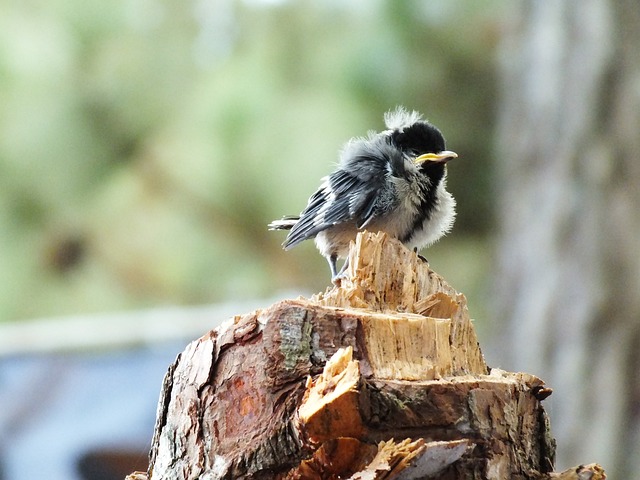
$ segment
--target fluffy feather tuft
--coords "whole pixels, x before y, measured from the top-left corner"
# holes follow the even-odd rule
[[[401,130],[423,119],[422,115],[416,111],[408,111],[404,106],[399,106],[394,110],[390,110],[384,114],[384,122],[388,129],[393,130]]]

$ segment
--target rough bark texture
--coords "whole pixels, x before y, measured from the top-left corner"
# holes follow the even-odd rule
[[[234,318],[190,344],[170,368],[163,384],[148,474],[149,479],[243,478],[270,479],[499,479],[603,478],[551,476],[555,446],[541,402],[550,392],[538,377],[488,369],[481,353],[463,295],[457,293],[414,254],[384,234],[361,233],[350,253],[351,268],[341,285],[311,299],[285,300],[265,309]]]
[[[614,478],[637,478],[640,467],[640,287],[640,60],[640,9],[637,1],[624,0],[563,1],[543,0],[521,3],[503,42],[502,57],[503,98],[500,117],[499,218],[502,229],[498,246],[497,290],[494,298],[500,303],[497,318],[497,348],[490,355],[504,365],[541,374],[556,390],[551,400],[560,467],[575,464],[579,458],[598,458]]]

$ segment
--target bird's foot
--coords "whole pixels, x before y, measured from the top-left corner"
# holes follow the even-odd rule
[[[425,257],[418,253],[418,249],[419,248],[415,247],[413,248],[413,252],[417,255],[419,259],[423,261],[423,262],[428,264],[429,263],[427,259]]]
[[[340,287],[342,282],[342,280],[346,278],[346,273],[348,266],[349,263],[347,258],[341,268],[339,272],[336,273],[335,268],[332,268],[332,282],[335,286]]]

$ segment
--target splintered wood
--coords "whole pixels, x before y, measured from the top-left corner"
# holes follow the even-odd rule
[[[353,347],[347,347],[337,351],[326,364],[322,373],[313,380],[309,376],[304,396],[298,410],[299,426],[310,442],[319,443],[325,440],[343,437],[349,437],[360,438],[365,430],[359,411],[359,391],[360,373],[359,362],[352,359]]]
[[[312,297],[313,302],[326,306],[358,309],[357,314],[361,319],[369,352],[369,362],[375,367],[374,374],[379,378],[414,380],[426,380],[450,375],[473,374],[486,374],[487,370],[469,314],[465,296],[458,293],[413,252],[406,249],[396,240],[388,238],[384,233],[372,234],[366,232],[358,236],[354,247],[350,251],[348,272],[340,287]]]
[[[363,232],[350,251],[350,266],[341,285],[311,299],[284,300],[271,307],[234,318],[190,344],[170,368],[163,383],[148,472],[149,479],[408,479],[429,478],[452,479],[552,479],[554,444],[540,400],[551,392],[535,376],[487,369],[463,295],[459,294],[416,255],[385,235]]]

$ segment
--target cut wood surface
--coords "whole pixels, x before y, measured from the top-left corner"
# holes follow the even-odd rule
[[[151,479],[241,478],[280,479],[406,479],[429,478],[454,479],[551,479],[555,446],[541,402],[551,392],[537,376],[489,369],[485,364],[467,308],[466,299],[429,268],[428,264],[385,234],[360,233],[350,252],[350,266],[341,284],[309,299],[285,300],[267,308],[233,318],[190,344],[169,369],[163,384],[147,476]]]

